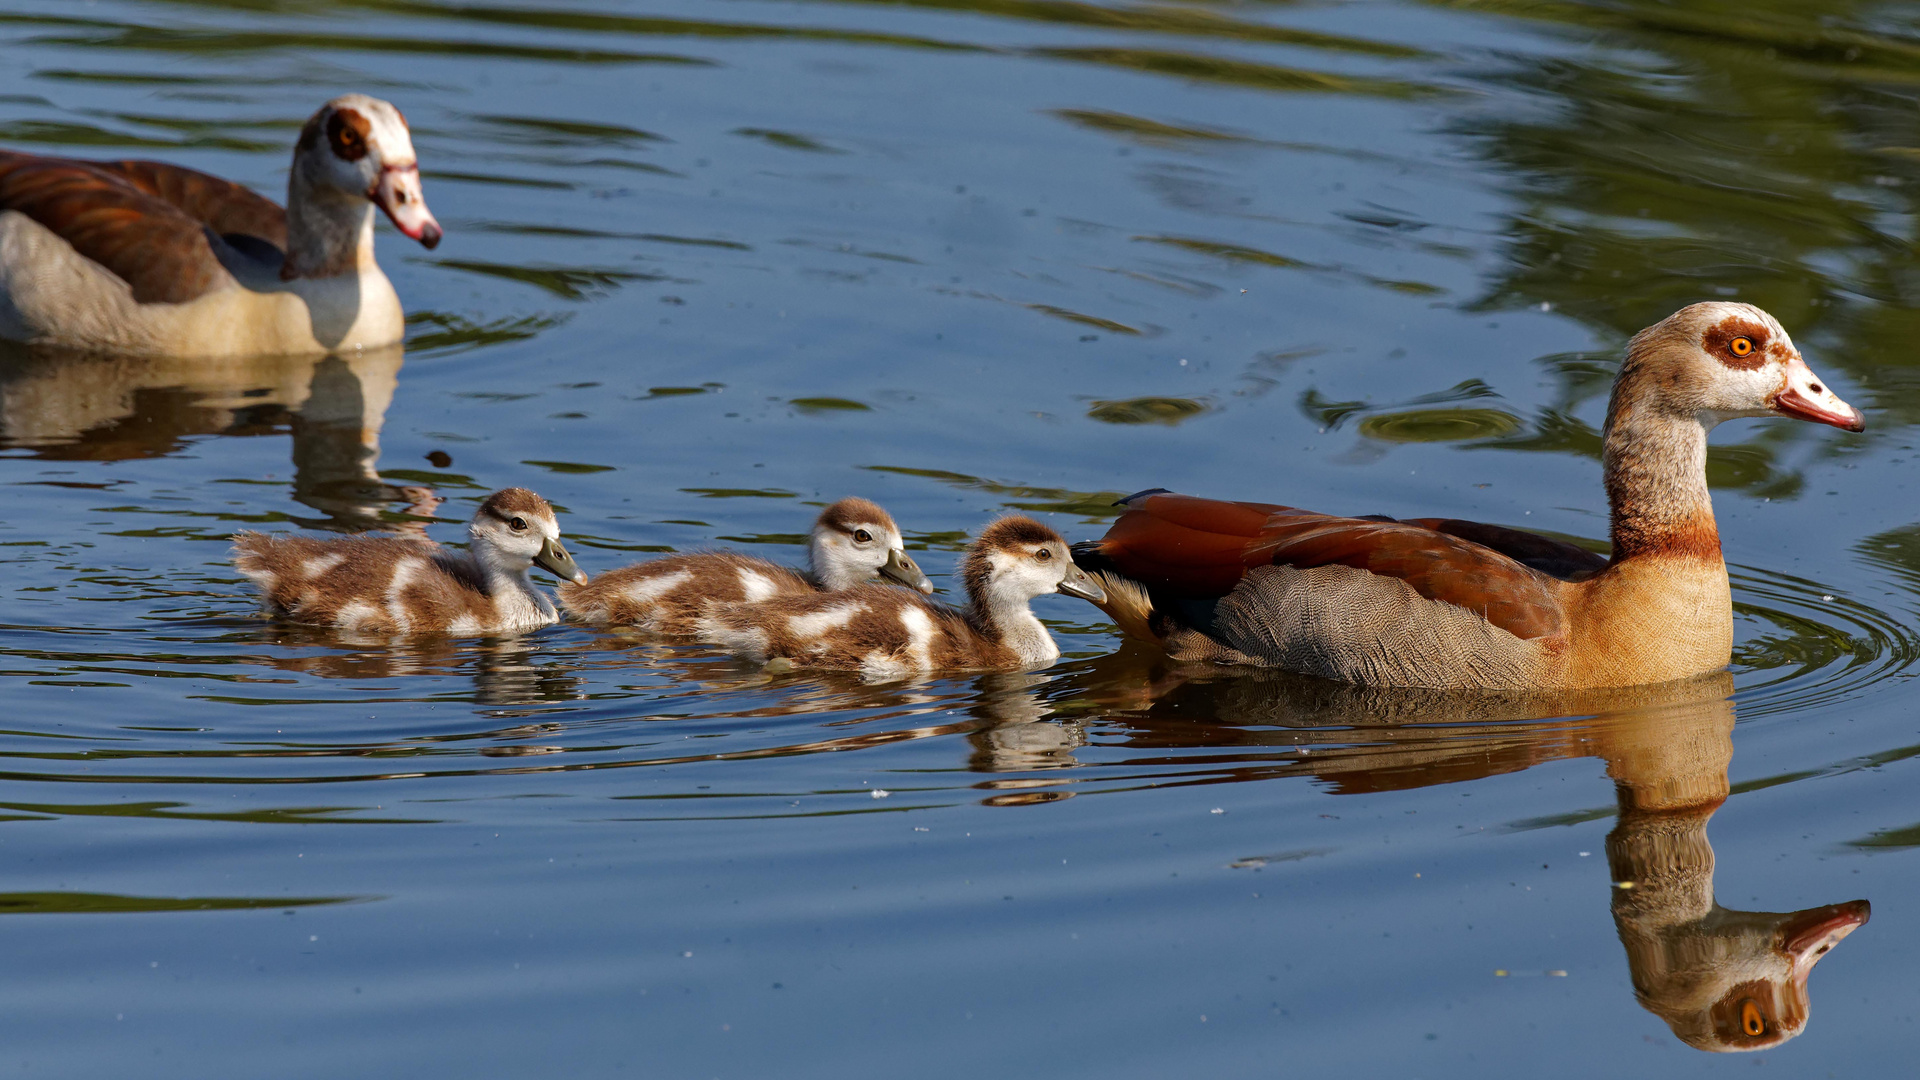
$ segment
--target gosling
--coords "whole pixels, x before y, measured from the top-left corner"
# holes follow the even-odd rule
[[[241,532],[234,537],[234,565],[259,587],[266,610],[291,621],[378,635],[431,634],[474,636],[514,633],[553,624],[559,617],[554,601],[527,578],[536,565],[564,580],[579,583],[588,580],[559,542],[560,532],[551,506],[535,492],[515,487],[495,492],[484,501],[469,524],[470,546],[465,553],[450,551],[422,538],[320,538]]]
[[[814,523],[809,540],[809,566],[802,572],[757,557],[726,551],[684,553],[628,566],[598,575],[588,584],[560,586],[560,603],[570,617],[593,626],[632,626],[659,634],[685,636],[695,633],[700,619],[711,605],[808,596],[884,579],[930,594],[934,586],[905,551],[901,531],[886,510],[863,498],[845,498],[827,507]]]
[[[1029,518],[1014,515],[995,522],[983,531],[966,555],[962,574],[970,604],[957,610],[903,590],[867,585],[833,593],[778,597],[755,603],[717,605],[698,621],[698,637],[753,662],[778,666],[855,670],[876,681],[935,671],[1014,670],[1045,666],[1060,657],[1056,642],[1028,606],[1034,597],[1059,591],[1101,604],[1106,598],[1099,585],[1072,563],[1065,540],[1055,531]]]

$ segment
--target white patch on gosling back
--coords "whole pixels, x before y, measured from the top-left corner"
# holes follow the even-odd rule
[[[332,570],[345,560],[345,553],[335,552],[309,558],[302,563],[301,570],[304,577],[308,579],[317,579]]]
[[[866,611],[865,604],[846,604],[809,614],[793,616],[788,619],[790,632],[797,638],[809,642],[816,641],[832,630],[845,626],[856,616]]]
[[[480,636],[484,631],[479,621],[473,615],[464,613],[454,618],[448,625],[447,633],[454,636]]]
[[[425,567],[424,559],[408,558],[397,562],[387,588],[385,609],[397,632],[405,633],[411,630],[413,621],[404,597],[405,590]]]
[[[631,601],[643,604],[652,602],[688,581],[693,576],[689,570],[678,570],[665,575],[643,578],[628,585],[622,590],[622,594]]]
[[[928,613],[917,605],[903,606],[900,612],[900,620],[908,635],[908,641],[905,647],[903,662],[905,666],[918,670],[927,670],[932,667],[931,648],[935,633],[933,622]]]
[[[372,604],[357,600],[341,605],[335,620],[337,626],[344,629],[359,629],[366,628],[377,622],[381,611]]]
[[[750,568],[742,567],[737,571],[745,602],[757,602],[768,599],[776,594],[776,588],[773,582],[763,574]]]

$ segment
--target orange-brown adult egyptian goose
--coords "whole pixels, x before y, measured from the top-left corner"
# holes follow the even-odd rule
[[[509,488],[494,493],[481,504],[469,525],[470,547],[466,553],[450,552],[423,538],[317,538],[242,532],[234,536],[235,566],[258,585],[267,609],[292,621],[372,634],[443,634],[466,636],[512,633],[552,624],[559,619],[553,600],[529,581],[528,572],[536,565],[569,582],[587,579],[559,542],[560,531],[549,503],[526,488]]]
[[[1076,559],[1108,587],[1106,610],[1131,635],[1161,643],[1174,658],[1272,666],[1366,685],[1496,689],[1604,687],[1668,681],[1725,667],[1732,655],[1731,597],[1705,476],[1707,431],[1724,419],[1777,414],[1862,431],[1863,417],[1817,380],[1777,321],[1751,304],[1716,302],[1691,305],[1634,336],[1613,389],[1604,432],[1604,474],[1611,512],[1611,559],[1528,532],[1460,520],[1335,517],[1283,506],[1208,500],[1150,490],[1123,501],[1127,509],[1102,540],[1077,546]]]
[[[863,498],[851,497],[832,503],[818,517],[809,536],[809,569],[803,573],[757,557],[722,550],[672,555],[602,573],[582,585],[561,585],[561,606],[575,619],[596,626],[633,626],[663,634],[692,634],[700,617],[710,605],[839,591],[883,578],[929,594],[934,586],[905,551],[902,533],[886,510]]]
[[[432,249],[442,234],[424,200],[407,122],[392,104],[357,93],[329,101],[306,122],[295,147],[286,209],[239,185],[186,168],[147,161],[93,162],[0,150],[0,338],[117,352],[179,356],[317,353],[387,345],[402,339],[405,318],[396,293],[373,259],[373,207],[379,206],[402,232]]]
[[[1028,606],[1033,597],[1060,591],[1099,603],[1106,599],[1092,579],[1073,564],[1066,542],[1053,530],[1030,518],[1013,516],[992,523],[970,547],[962,570],[970,605],[958,611],[904,589],[866,584],[839,592],[778,597],[758,602],[714,606],[699,620],[699,637],[758,663],[784,662],[793,666],[861,671],[867,678],[885,680],[935,670],[1021,669],[1042,666],[1059,658],[1059,648]]]

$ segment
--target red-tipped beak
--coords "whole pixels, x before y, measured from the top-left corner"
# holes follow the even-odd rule
[[[1802,359],[1797,356],[1788,362],[1786,383],[1776,392],[1772,404],[1774,411],[1782,415],[1837,427],[1854,432],[1864,431],[1865,423],[1862,414],[1837,396],[1817,379]]]
[[[383,210],[400,231],[429,249],[434,248],[441,239],[442,231],[426,204],[421,187],[417,165],[389,166],[383,167],[378,183],[368,192],[368,197]]]
[[[1863,899],[1799,912],[1781,926],[1782,946],[1795,965],[1795,975],[1802,982],[1813,966],[1829,950],[1870,918],[1870,905]]]

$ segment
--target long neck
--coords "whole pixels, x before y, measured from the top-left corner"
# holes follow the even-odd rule
[[[1611,512],[1611,535],[1614,563],[1646,555],[1721,560],[1721,550],[1705,477],[1707,430],[1697,418],[1667,412],[1634,399],[1635,385],[1624,376],[1612,402],[1604,436],[1604,474]]]
[[[281,274],[283,279],[332,277],[361,271],[374,266],[373,245],[374,206],[368,199],[308,179],[297,160],[289,183],[287,211],[288,252]]]
[[[982,636],[1009,649],[1024,666],[1050,663],[1060,657],[1059,649],[1046,628],[1030,610],[1030,597],[998,591],[990,583],[987,588],[972,596],[967,618]]]

